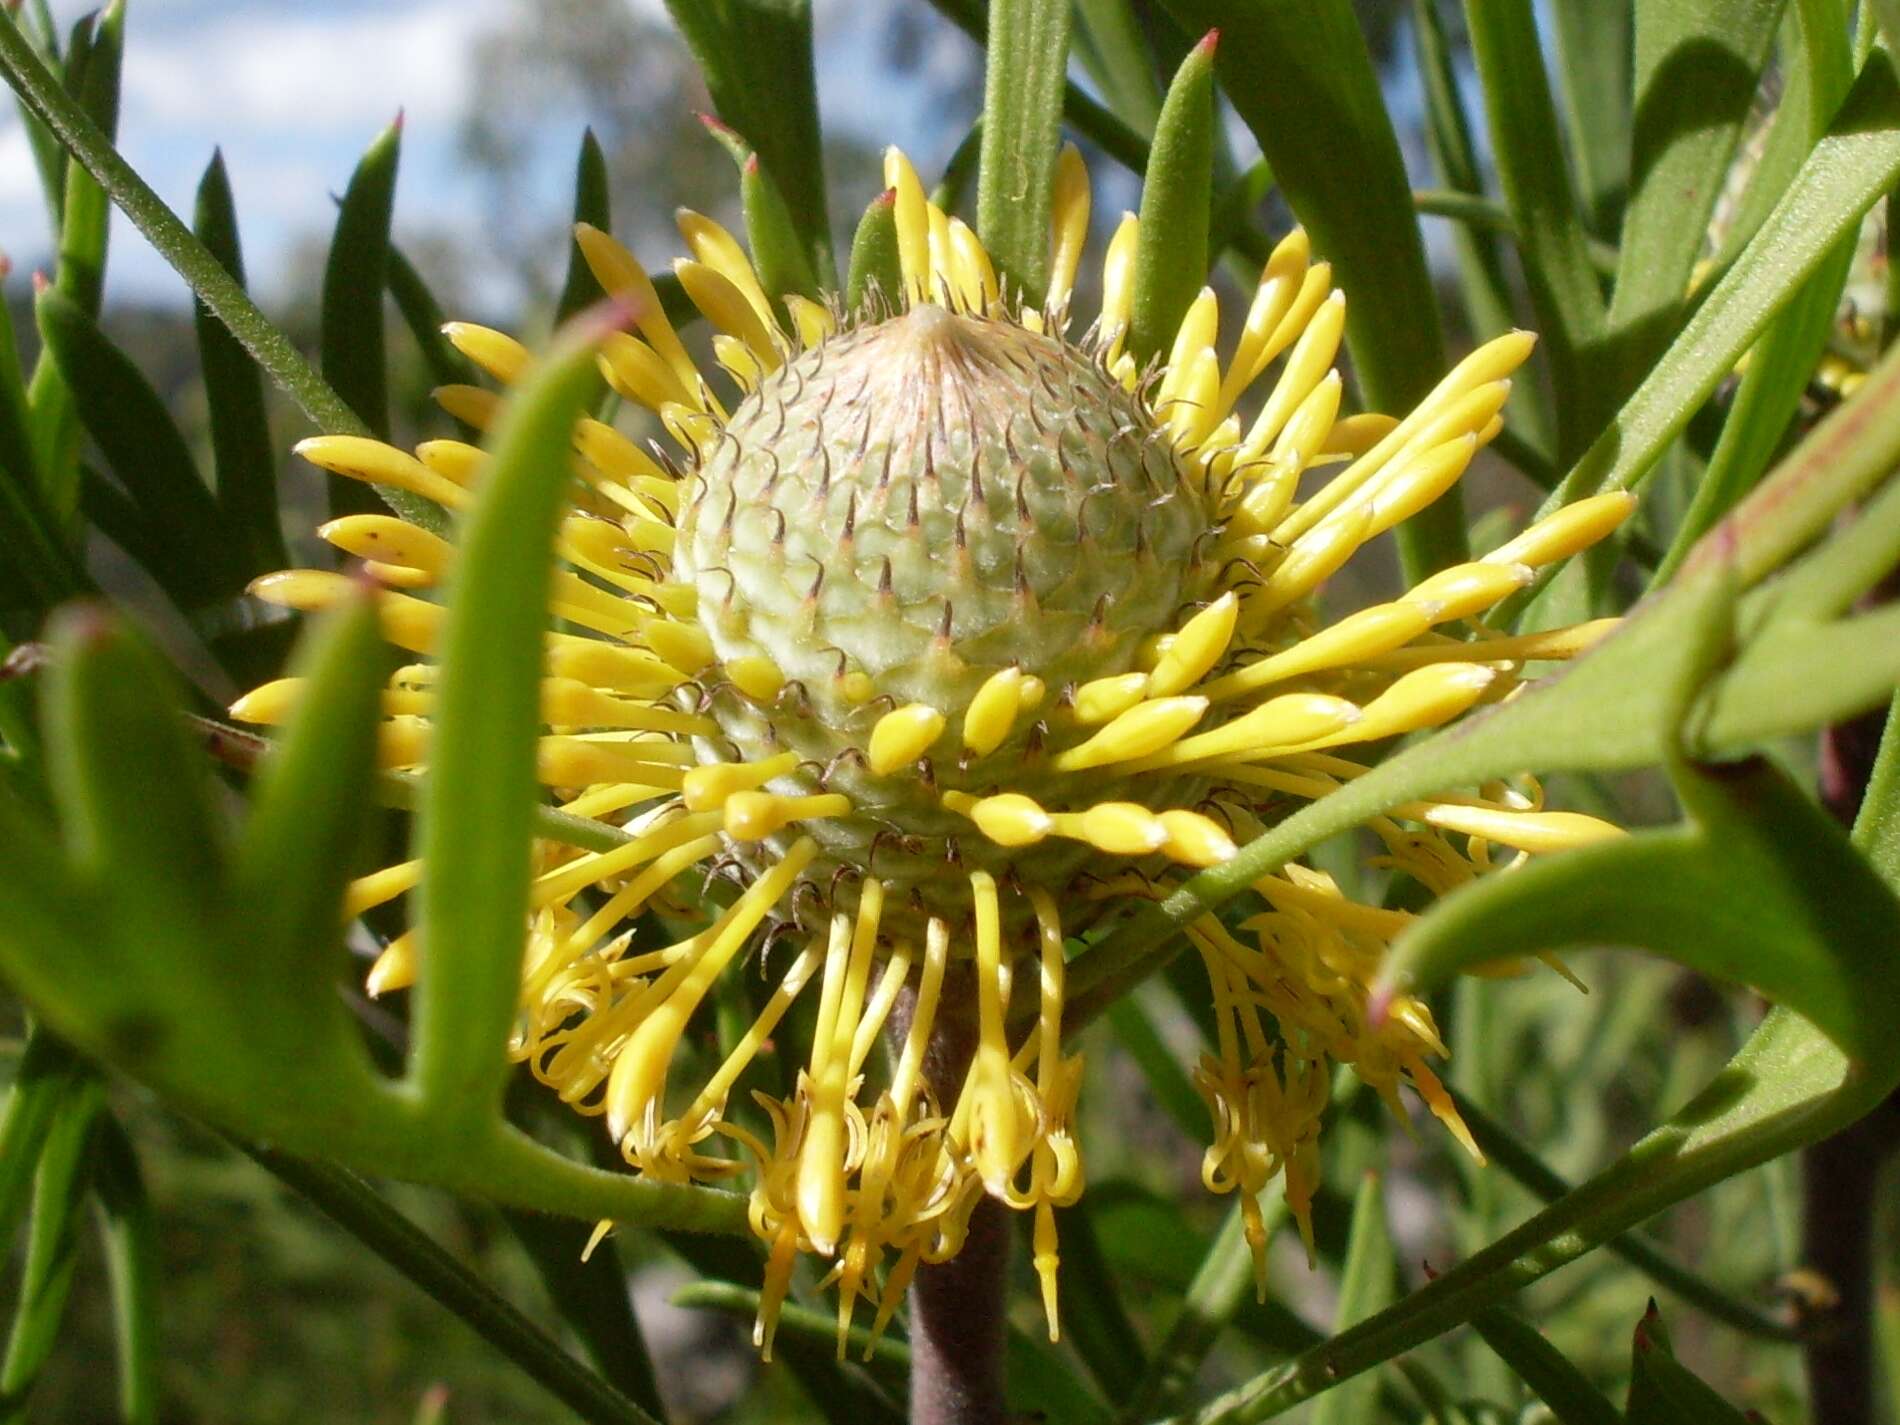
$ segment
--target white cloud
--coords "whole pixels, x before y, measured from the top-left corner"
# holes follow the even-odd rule
[[[469,55],[472,38],[493,24],[503,7],[498,0],[431,0],[424,4],[355,9],[321,6],[263,6],[132,36],[126,60],[124,117],[129,133],[139,126],[200,129],[229,135],[260,129],[293,129],[307,136],[314,130],[358,129],[388,120],[400,106],[415,118],[451,121],[463,110],[470,87]]]

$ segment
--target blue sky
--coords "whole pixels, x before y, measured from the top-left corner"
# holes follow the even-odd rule
[[[341,190],[362,147],[401,109],[406,121],[397,232],[459,227],[481,232],[483,190],[456,155],[456,127],[470,100],[474,40],[507,16],[514,0],[131,0],[120,134],[125,156],[175,209],[188,215],[199,177],[214,145],[222,145],[239,206],[248,265],[265,301],[285,289],[287,260],[298,238],[326,231],[334,216],[331,194]],[[879,141],[921,144],[920,163],[944,157],[968,118],[925,113],[929,85],[865,84],[884,65],[870,11],[887,0],[817,0],[816,11],[825,122]],[[47,222],[24,132],[11,102],[0,104],[0,249],[13,259],[18,282],[51,251]],[[123,299],[183,303],[183,285],[121,218],[115,228],[108,291]],[[564,207],[577,132],[545,135],[551,156],[546,202]],[[925,63],[955,66],[967,41],[944,28]],[[82,0],[52,0],[62,26],[91,7]],[[660,0],[631,0],[658,15]]]
[[[342,189],[362,148],[401,109],[405,114],[403,169],[397,212],[398,236],[460,228],[468,234],[470,301],[477,310],[507,311],[515,296],[501,268],[481,270],[485,189],[456,152],[458,122],[471,103],[473,49],[479,36],[496,28],[523,0],[131,0],[120,141],[128,159],[175,209],[186,214],[212,147],[222,145],[237,197],[248,265],[262,301],[281,299],[293,276],[288,265],[299,238],[326,233],[335,216],[331,195]],[[815,0],[820,104],[828,130],[907,147],[927,175],[938,169],[972,117],[933,107],[976,54],[968,39],[917,5],[929,28],[918,71],[901,77],[889,71],[880,19],[891,0]],[[0,249],[14,260],[17,283],[51,251],[45,214],[23,129],[11,104],[0,101]],[[121,218],[115,227],[108,290],[117,299],[183,304],[184,286]],[[546,146],[545,187],[515,199],[565,211],[581,114],[537,137]],[[1107,166],[1097,172],[1099,227],[1137,195],[1125,177]],[[1419,100],[1409,57],[1388,76],[1388,96],[1401,113],[1415,112]],[[66,25],[97,0],[51,0],[57,18]],[[1229,128],[1244,158],[1257,152],[1250,136],[1235,122]],[[663,21],[662,0],[600,0],[633,5]],[[1427,224],[1434,248],[1443,242],[1442,224]],[[874,174],[850,187],[874,191]]]

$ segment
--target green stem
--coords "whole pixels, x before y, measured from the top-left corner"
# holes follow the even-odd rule
[[[494,1347],[591,1425],[657,1425],[656,1420],[563,1350],[560,1345],[381,1198],[365,1182],[339,1167],[296,1158],[257,1145],[238,1145],[268,1171],[309,1200],[420,1289],[461,1319]]]
[[[1651,1279],[1714,1318],[1753,1336],[1784,1342],[1799,1341],[1800,1331],[1742,1302],[1649,1243],[1635,1232],[1608,1240],[1604,1246]],[[1455,1086],[1447,1088],[1485,1158],[1546,1203],[1557,1202],[1574,1186],[1545,1165],[1535,1152]]]

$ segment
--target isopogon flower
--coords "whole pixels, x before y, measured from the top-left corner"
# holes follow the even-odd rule
[[[1004,294],[973,231],[928,202],[911,165],[893,149],[884,165],[902,282],[853,308],[766,290],[740,243],[708,218],[682,212],[679,282],[713,329],[714,368],[693,361],[636,258],[600,230],[577,232],[594,275],[638,316],[600,355],[612,391],[652,413],[668,438],[643,448],[607,422],[582,420],[550,606],[539,774],[564,812],[619,828],[625,841],[604,851],[540,842],[512,1050],[534,1075],[604,1125],[634,1171],[668,1182],[751,1180],[751,1224],[769,1251],[756,1341],[766,1352],[799,1253],[828,1261],[843,1336],[861,1299],[883,1329],[919,1266],[954,1256],[984,1195],[1029,1214],[1052,1337],[1058,1252],[1054,1212],[1084,1190],[1075,1116],[1082,1064],[1062,1040],[1065,942],[1133,898],[1157,896],[1287,813],[1364,772],[1363,747],[1444,723],[1518,688],[1525,664],[1580,652],[1607,624],[1513,637],[1485,628],[1486,611],[1626,517],[1625,494],[1583,500],[1394,599],[1323,624],[1312,596],[1359,548],[1447,492],[1490,438],[1531,337],[1516,332],[1479,347],[1403,418],[1341,413],[1344,298],[1297,230],[1274,250],[1222,362],[1217,297],[1203,290],[1160,360],[1144,367],[1127,348],[1137,218],[1125,216],[1106,252],[1102,312],[1079,332],[1069,310],[1091,202],[1085,168],[1072,148],[1058,165],[1047,292]],[[1323,872],[1293,862],[1258,880],[1252,918],[1194,923],[1220,1033],[1196,1074],[1215,1125],[1202,1176],[1214,1192],[1239,1192],[1257,1265],[1267,1246],[1256,1197],[1277,1177],[1306,1235],[1331,1066],[1347,1063],[1397,1111],[1406,1086],[1470,1146],[1430,1062],[1446,1053],[1426,1005],[1405,997],[1369,1018],[1367,986],[1409,913],[1353,901]],[[1546,809],[1531,780],[1448,790],[1372,820],[1387,865],[1437,893],[1528,855],[1614,833],[1604,822]],[[392,677],[380,753],[388,768],[428,768],[438,587],[458,556],[454,543],[391,517],[361,514],[321,530],[379,581],[385,637],[418,657]],[[452,439],[405,452],[366,439],[321,436],[298,447],[316,465],[464,508],[484,454]],[[802,1069],[751,1113],[734,1090],[764,1046],[799,1022]],[[452,341],[503,386],[529,367],[530,353],[499,331],[452,323]],[[322,608],[350,586],[344,575],[299,569],[259,580],[258,597],[298,609]],[[723,1057],[682,1083],[709,1021],[749,962],[762,993],[721,1034]],[[357,881],[345,909],[353,915],[405,894],[421,876],[413,860]],[[410,984],[422,948],[411,931],[390,942],[369,976],[378,994]],[[951,1082],[926,1054],[934,1026],[973,1025],[969,1069]],[[273,724],[297,701],[289,681],[249,693],[234,716]],[[439,393],[447,409],[480,426],[498,398],[466,386]],[[690,894],[712,872],[737,882],[727,901]],[[1034,1022],[1012,1031],[1011,1000],[1035,1004]]]

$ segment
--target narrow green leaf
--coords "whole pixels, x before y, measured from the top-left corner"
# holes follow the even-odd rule
[[[101,330],[93,318],[53,286],[40,293],[36,311],[48,353],[76,397],[78,417],[129,494],[149,534],[145,550],[162,560],[152,571],[190,613],[238,592],[245,577],[223,532],[223,518],[166,406],[134,363]]]
[[[1543,1401],[1559,1425],[1622,1425],[1622,1416],[1615,1406],[1589,1383],[1588,1379],[1530,1323],[1506,1308],[1499,1307],[1476,1313],[1471,1322],[1482,1338]]]
[[[239,1144],[260,1165],[303,1196],[423,1292],[436,1300],[590,1425],[655,1425],[654,1418],[572,1357],[534,1323],[426,1235],[359,1178],[342,1169],[253,1145]]]
[[[58,292],[88,317],[98,317],[106,279],[106,245],[112,212],[100,185],[76,168],[66,176],[59,223],[59,263],[52,277]],[[37,453],[48,504],[59,519],[70,519],[78,498],[78,430],[69,382],[43,351],[27,392]],[[125,0],[114,0],[83,24],[84,46],[69,50],[65,89],[108,138],[116,137],[125,41]]]
[[[1107,1261],[1085,1202],[1059,1212],[1060,1262],[1060,1297],[1063,1332],[1108,1400],[1123,1400],[1146,1376],[1146,1351],[1124,1304],[1124,1295]]]
[[[383,305],[403,120],[399,117],[375,138],[359,161],[341,201],[324,274],[321,305],[321,367],[326,378],[373,435],[386,440],[389,436],[387,356]],[[373,510],[373,498],[361,483],[329,474],[329,508],[333,516]]]
[[[277,491],[278,452],[270,431],[261,373],[239,342],[200,299],[194,302],[194,320],[209,414],[218,500],[232,535],[246,541],[241,569],[248,574],[285,567],[289,561],[280,524]],[[234,200],[221,151],[215,151],[198,188],[194,229],[206,248],[241,288],[245,279]]]
[[[507,1066],[503,1043],[516,1009],[530,867],[531,814],[540,797],[534,771],[544,629],[555,526],[570,467],[571,428],[594,390],[593,330],[568,335],[509,401],[492,441],[493,460],[462,530],[444,630],[433,763],[419,814],[418,839],[427,870],[420,888],[422,957],[412,1074],[426,1102],[447,1121],[479,1123],[492,1118]],[[453,946],[453,959],[430,956],[429,946]]]
[[[1186,1071],[1163,1040],[1136,995],[1118,999],[1108,1010],[1108,1023],[1120,1047],[1135,1061],[1157,1102],[1191,1143],[1208,1142],[1211,1127],[1206,1106]]]
[[[1886,726],[1852,834],[1853,842],[1889,887],[1900,888],[1900,720],[1890,704]]]
[[[1874,202],[1900,177],[1900,88],[1890,64],[1873,61],[1865,66],[1833,124],[1770,216],[1686,324],[1670,348],[1541,508],[1540,514],[1603,488],[1630,488],[1639,483],[1777,313]],[[1787,547],[1773,525],[1754,524],[1741,556],[1743,565]],[[1529,600],[1520,594],[1493,615],[1500,624],[1510,622]],[[1795,547],[1812,537],[1817,527],[1799,522]],[[1872,401],[1860,409],[1868,414],[1879,408]]]
[[[1653,1301],[1633,1335],[1632,1374],[1626,1409],[1627,1425],[1749,1425],[1745,1417],[1678,1362],[1674,1355]]]
[[[1799,410],[1808,382],[1834,331],[1839,300],[1854,257],[1851,237],[1833,252],[1784,309],[1753,348],[1713,455],[1664,557],[1652,577],[1651,587],[1660,587],[1673,574],[1693,546],[1762,477]]]
[[[309,417],[328,433],[364,435],[368,429],[311,365],[285,333],[270,321],[191,231],[117,152],[107,134],[62,89],[14,25],[0,25],[0,68],[25,103],[58,134],[60,142],[90,172],[145,237]],[[446,526],[443,512],[431,502],[398,490],[383,489],[384,498],[401,516],[438,534]]]
[[[1607,1240],[1605,1249],[1625,1259],[1630,1265],[1714,1319],[1756,1336],[1785,1341],[1799,1338],[1796,1329],[1744,1302],[1667,1254],[1643,1233],[1632,1233]],[[1449,1087],[1455,1104],[1486,1159],[1486,1165],[1503,1171],[1546,1203],[1556,1202],[1570,1192],[1573,1185],[1548,1167],[1532,1149],[1454,1085]],[[1478,981],[1460,980],[1460,988]]]
[[[48,633],[53,658],[45,680],[43,714],[50,777],[76,872],[95,881],[123,914],[137,904],[157,913],[175,911],[178,927],[190,927],[204,895],[222,881],[222,835],[213,813],[208,776],[184,734],[170,670],[140,639],[99,608],[82,606],[65,611]]]
[[[67,156],[50,129],[23,98],[15,103],[32,152],[51,231],[56,233],[62,227]],[[47,67],[64,73],[64,69],[59,52],[57,29],[45,9],[44,0],[37,0],[31,13],[34,22],[21,28],[32,50]],[[0,7],[0,23],[21,26],[18,12]]]
[[[1341,1278],[1335,1328],[1341,1332],[1391,1303],[1395,1281],[1396,1261],[1387,1221],[1382,1181],[1377,1173],[1367,1173],[1355,1194],[1346,1259]],[[1313,1425],[1355,1425],[1371,1418],[1375,1410],[1378,1382],[1370,1374],[1359,1376],[1322,1396],[1313,1416]]]
[[[124,1425],[156,1425],[160,1413],[161,1311],[159,1292],[163,1267],[155,1215],[146,1193],[133,1144],[115,1116],[109,1111],[98,1115],[93,1184],[99,1211],[99,1226],[112,1293],[119,1378],[120,1417]]]
[[[965,134],[947,162],[937,184],[930,193],[930,201],[947,213],[955,214],[961,205],[975,176],[980,156],[982,135],[982,118],[980,114]]]
[[[4,299],[4,284],[12,274],[12,261],[0,252],[0,481],[31,485],[36,499],[41,488],[27,402],[27,390],[15,335],[10,302]]]
[[[102,303],[110,209],[106,194],[92,175],[76,165],[67,164],[54,287],[86,317],[97,318]],[[58,369],[50,353],[42,352],[28,392],[39,470],[48,505],[61,520],[70,520],[78,499],[77,424],[69,378]],[[82,70],[70,87],[80,109],[110,140],[116,135],[123,54],[125,0],[112,0],[86,29],[88,38]]]
[[[1634,60],[1635,92],[1629,205],[1620,236],[1620,260],[1607,328],[1613,346],[1612,397],[1633,388],[1661,350],[1669,343],[1723,178],[1751,106],[1786,0],[1651,0],[1636,7]]]
[[[700,116],[707,129],[733,159],[740,172],[742,203],[751,258],[765,292],[780,306],[780,320],[786,319],[781,299],[792,292],[817,301],[821,294],[807,251],[782,193],[761,165],[757,154],[738,132],[708,114]]]
[[[1311,234],[1316,255],[1333,263],[1337,283],[1348,296],[1347,341],[1365,404],[1376,411],[1404,412],[1426,394],[1442,373],[1444,356],[1435,293],[1428,271],[1399,146],[1349,0],[1317,0],[1303,5],[1262,5],[1240,0],[1163,0],[1166,11],[1191,35],[1219,29],[1218,73],[1223,90],[1256,138],[1292,211]],[[1464,525],[1460,501],[1445,497],[1400,528],[1398,539],[1408,579],[1463,557]]]
[[[981,153],[978,176],[977,231],[990,254],[1004,289],[1034,306],[1048,287],[1050,214],[1064,91],[1070,15],[1070,0],[990,0]]]
[[[10,1253],[19,1222],[28,1204],[35,1169],[60,1104],[72,1096],[77,1086],[95,1077],[54,1034],[36,1027],[29,1034],[0,1116],[0,1252]]]
[[[1515,227],[1530,295],[1557,392],[1557,444],[1559,459],[1572,460],[1599,428],[1614,398],[1595,376],[1587,353],[1601,331],[1605,306],[1570,184],[1531,0],[1470,0],[1467,5],[1472,47],[1483,87],[1488,126],[1503,193]]]
[[[103,1083],[95,1076],[76,1086],[56,1107],[34,1174],[31,1218],[17,1302],[0,1369],[0,1413],[11,1419],[22,1418],[28,1397],[57,1340],[76,1265],[78,1215],[91,1180],[94,1121],[103,1101]]]
[[[442,329],[446,319],[442,308],[420,273],[399,247],[391,243],[385,277],[388,289],[434,380],[439,384],[470,384],[478,379],[474,366],[445,336]]]
[[[695,55],[719,115],[750,144],[785,199],[821,287],[835,286],[816,90],[810,0],[667,0],[667,9]]]
[[[247,981],[280,1051],[340,1077],[366,1066],[334,991],[345,970],[339,911],[349,877],[359,872],[369,821],[374,754],[388,654],[380,636],[373,601],[367,589],[311,626],[292,665],[292,676],[307,680],[304,696],[284,734],[260,764],[251,795],[251,807],[234,860],[230,891],[236,923],[243,926],[257,951]]]
[[[846,290],[846,308],[853,312],[860,311],[868,300],[888,304],[897,300],[903,289],[895,226],[895,193],[888,189],[871,201],[859,223],[852,246]]]
[[[1151,1359],[1143,1382],[1131,1395],[1122,1418],[1126,1421],[1143,1420],[1172,1409],[1184,1398],[1217,1338],[1255,1292],[1254,1264],[1247,1238],[1245,1214],[1237,1203],[1224,1220],[1186,1292],[1180,1310]],[[1265,1236],[1269,1240],[1286,1213],[1284,1197],[1276,1194],[1259,1202]]]
[[[898,1322],[873,1342],[869,1328],[854,1324],[847,1332],[847,1359],[864,1364],[868,1373],[886,1385],[902,1389],[908,1378],[911,1354]],[[671,1304],[688,1310],[719,1310],[747,1322],[755,1318],[762,1298],[760,1291],[727,1281],[703,1279],[679,1287],[670,1298]],[[788,1301],[781,1306],[775,1344],[802,1337],[820,1350],[832,1350],[836,1340],[836,1316]]]
[[[532,1262],[557,1313],[584,1346],[597,1371],[612,1386],[655,1418],[665,1418],[652,1361],[631,1301],[630,1284],[611,1234],[588,1250],[593,1229],[587,1224],[531,1212],[508,1210],[503,1217]]]
[[[1081,24],[1076,36],[1077,48],[1111,109],[1142,133],[1152,135],[1160,113],[1163,95],[1156,69],[1141,28],[1141,22],[1129,0],[1076,0],[1076,12]]]
[[[577,156],[573,219],[576,224],[587,223],[603,231],[611,231],[611,203],[606,159],[593,130],[590,126],[584,132]],[[588,266],[577,242],[570,235],[567,271],[555,311],[556,325],[563,324],[583,309],[605,299],[606,294]]]
[[[1214,62],[1219,32],[1211,32],[1192,49],[1173,80],[1159,118],[1143,184],[1133,284],[1129,347],[1139,365],[1167,358],[1176,330],[1207,278],[1214,133]]]
[[[1633,7],[1615,0],[1552,0],[1551,11],[1555,24],[1562,103],[1588,229],[1600,236],[1613,235],[1620,223],[1629,180],[1633,82]]]
[[[1455,70],[1440,0],[1415,0],[1413,25],[1417,62],[1426,102],[1425,136],[1435,171],[1450,192],[1470,198],[1483,198],[1483,179]],[[1453,233],[1460,287],[1472,335],[1480,341],[1499,335],[1517,325],[1514,304],[1499,245],[1489,230],[1462,222]],[[1553,417],[1537,383],[1520,381],[1512,389],[1510,430],[1531,436],[1538,447],[1549,448]]]

